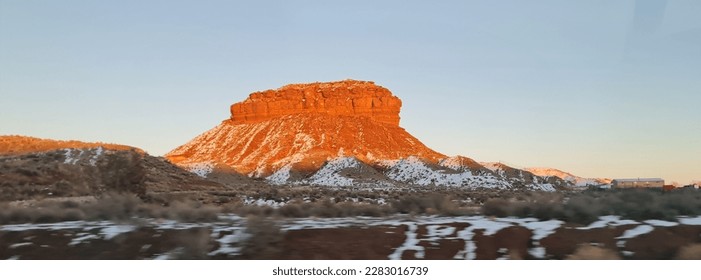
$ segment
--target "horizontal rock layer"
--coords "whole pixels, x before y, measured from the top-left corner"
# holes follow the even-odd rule
[[[366,117],[378,122],[399,126],[399,114],[402,103],[400,99],[396,97],[387,89],[366,81],[345,80],[345,81],[311,83],[307,84],[292,84],[273,90],[267,90],[250,94],[249,98],[230,107],[231,115],[230,120],[237,124],[246,123],[254,123],[287,115],[304,114],[326,114],[334,116],[347,116]]]

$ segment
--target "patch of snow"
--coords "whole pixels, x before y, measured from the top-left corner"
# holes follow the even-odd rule
[[[169,260],[171,259],[173,254],[177,254],[178,250],[176,249],[172,251],[170,251],[160,255],[156,255],[154,259],[153,257],[153,260]]]
[[[535,247],[530,249],[529,250],[529,254],[535,258],[540,259],[544,259],[546,255],[546,249],[543,247]]]
[[[556,191],[555,187],[551,184],[547,183],[543,183],[541,184],[533,184],[533,188],[538,190],[552,192]]]
[[[132,225],[112,225],[101,229],[100,234],[102,234],[103,235],[105,240],[107,240],[111,239],[116,236],[125,233],[130,232],[136,229],[136,227]]]
[[[219,254],[232,255],[237,255],[241,252],[241,248],[232,246],[232,244],[241,242],[245,240],[251,236],[245,233],[244,229],[241,227],[239,227],[234,229],[232,234],[222,236],[221,238],[216,239],[220,246],[217,250],[208,253],[209,256],[214,256]],[[220,231],[216,231],[212,233],[212,237],[217,238]]]
[[[16,231],[39,230],[59,230],[79,228],[84,228],[88,223],[84,221],[70,221],[66,222],[55,223],[37,224],[20,224],[4,225],[0,226],[0,231]]]
[[[483,235],[491,235],[503,229],[514,225],[508,222],[493,221],[481,216],[476,217],[472,217],[466,222],[470,223],[470,226],[462,230],[457,233],[458,237],[465,241],[465,245],[464,249],[458,252],[453,258],[456,259],[463,259],[474,260],[476,257],[476,245],[472,239],[474,235],[474,231],[480,229],[484,230]]]
[[[432,237],[443,237],[451,235],[457,230],[453,227],[440,225],[428,225],[426,226],[427,230],[427,236]]]
[[[279,202],[271,199],[266,200],[261,198],[257,199],[253,199],[253,198],[248,197],[243,200],[244,205],[268,206],[274,208],[278,208],[283,206],[287,203],[283,201]]]
[[[701,216],[697,216],[699,217],[680,217],[679,220],[680,223],[686,225],[701,225]]]
[[[567,172],[562,171],[557,169],[551,168],[535,167],[537,168],[525,168],[525,170],[539,176],[550,177],[557,177],[566,181],[572,184],[577,187],[600,186],[611,181],[607,179],[591,178],[585,178],[577,176]]]
[[[478,176],[474,175],[468,170],[461,172],[446,172],[446,170],[435,170],[426,165],[421,159],[412,156],[401,160],[387,170],[386,175],[391,179],[397,181],[424,186],[432,185],[439,186],[469,186],[491,188],[505,188],[510,186],[502,180],[491,176]]]
[[[653,231],[654,227],[650,225],[640,225],[632,229],[627,230],[620,236],[615,239],[628,239],[633,238],[640,235],[646,234]],[[622,244],[619,244],[619,247],[623,247]]]
[[[79,244],[83,242],[84,241],[89,240],[100,239],[99,236],[87,232],[77,233],[77,237],[72,239],[68,246],[74,246]]]
[[[34,243],[28,242],[24,242],[26,243],[18,243],[10,245],[9,248],[12,249],[21,247],[26,246],[32,245]]]
[[[577,229],[584,230],[592,229],[597,228],[602,228],[610,226],[613,227],[625,225],[636,225],[641,223],[631,220],[621,220],[619,216],[611,215],[603,216],[599,217],[599,220],[594,222],[588,226],[584,227],[577,227]]]
[[[454,156],[456,157],[450,157],[440,160],[439,165],[448,168],[458,171],[464,167],[461,163],[460,157]]]
[[[644,222],[653,226],[662,227],[670,227],[679,225],[679,223],[661,220],[646,220]]]
[[[159,222],[154,224],[154,229],[159,230],[179,230],[195,228],[203,226],[201,224],[193,223],[188,223],[180,222],[173,220],[166,220],[160,221],[159,219]]]
[[[415,223],[410,223],[406,232],[405,231],[406,238],[403,244],[399,247],[391,254],[387,257],[391,260],[400,260],[403,253],[408,250],[415,250],[415,258],[420,259],[424,259],[424,247],[418,245],[419,241],[417,238],[417,234],[416,231],[418,227]]]
[[[89,164],[93,166],[96,166],[97,161],[99,158],[103,153],[103,151],[104,151],[102,146],[100,146],[94,150],[94,155],[92,155],[89,161]]]
[[[353,179],[345,177],[339,174],[339,172],[345,169],[353,168],[357,169],[360,168],[360,164],[354,157],[340,157],[327,162],[324,166],[308,179],[304,182],[312,185],[333,186],[353,186]]]
[[[64,158],[65,156],[64,164],[76,164],[79,159],[78,157],[73,157],[73,155],[74,149],[70,149],[64,149]]]
[[[531,222],[529,221],[520,223],[520,225],[532,230],[533,234],[532,239],[537,241],[542,239],[546,237],[555,232],[555,230],[561,227],[564,222],[557,220],[549,220],[547,221],[537,221]]]
[[[213,171],[214,167],[215,166],[211,163],[207,162],[202,162],[198,163],[186,164],[182,166],[189,171],[203,178],[205,178]]]
[[[282,185],[288,182],[289,178],[290,178],[291,164],[287,164],[266,178],[267,181],[272,184],[278,185]]]
[[[486,168],[494,172],[495,172],[499,171],[503,169],[503,165],[501,163],[493,162],[480,162],[480,164],[484,166]]]

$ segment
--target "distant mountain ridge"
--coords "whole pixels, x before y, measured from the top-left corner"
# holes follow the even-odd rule
[[[581,187],[606,185],[611,183],[611,179],[605,178],[585,178],[574,175],[570,173],[559,170],[560,169],[541,167],[534,167],[532,168],[524,168],[528,171],[539,176],[548,177],[557,177],[569,182],[575,186]]]
[[[60,149],[69,148],[73,149],[84,148],[93,148],[102,147],[111,150],[125,150],[123,151],[134,150],[143,154],[145,152],[138,148],[124,145],[107,143],[93,142],[85,142],[73,140],[64,141],[62,140],[44,139],[35,137],[16,135],[2,135],[0,138],[0,155],[17,155],[26,153],[43,152]]]

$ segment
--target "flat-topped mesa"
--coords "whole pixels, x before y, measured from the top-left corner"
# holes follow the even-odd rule
[[[319,113],[335,116],[354,116],[367,117],[374,121],[399,126],[399,114],[401,106],[401,100],[393,95],[389,90],[370,81],[345,80],[332,82],[320,82],[304,84],[290,84],[274,90],[269,90],[251,93],[247,100],[234,104],[230,106],[231,115],[230,120],[237,124],[246,123],[253,123],[288,115],[301,114],[309,115]]]

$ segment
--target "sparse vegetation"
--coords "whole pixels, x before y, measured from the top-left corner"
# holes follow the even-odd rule
[[[585,224],[597,220],[599,216],[608,215],[616,215],[635,220],[657,219],[668,220],[673,220],[682,215],[701,215],[701,192],[691,189],[679,189],[671,191],[665,191],[658,189],[637,189],[597,190],[593,189],[578,193],[572,193],[565,195],[554,193],[533,193],[525,197],[508,199],[500,198],[488,200],[482,208],[484,214],[502,217],[508,216],[527,217],[535,217],[542,220],[553,219],[559,219],[564,221]]]
[[[97,201],[80,202],[69,198],[59,201],[49,199],[28,201],[21,203],[6,204],[0,214],[0,223],[9,223],[71,220],[128,219],[132,217],[161,218],[191,221],[215,221],[220,213],[244,216],[279,217],[289,218],[371,216],[376,217],[397,214],[458,216],[463,215],[481,215],[501,217],[532,217],[542,220],[556,219],[572,223],[589,224],[604,215],[616,215],[635,220],[656,219],[673,220],[682,215],[701,215],[701,192],[693,189],[680,189],[669,191],[649,189],[599,190],[594,189],[578,192],[546,192],[432,187],[384,189],[315,187],[307,186],[236,186],[220,191],[205,191],[174,193],[141,193],[141,189],[130,188],[131,181],[119,181],[112,189],[121,190],[122,194],[109,194],[99,195]],[[141,178],[137,168],[118,178]]]
[[[249,237],[244,242],[241,252],[241,257],[245,259],[272,259],[281,251],[281,247],[284,235],[280,228],[275,223],[273,220],[266,218],[253,216],[255,217],[249,217],[247,221],[246,232]]]
[[[191,201],[175,201],[168,205],[161,205],[145,203],[133,194],[126,194],[110,193],[94,200],[78,202],[73,200],[44,200],[32,204],[20,205],[6,203],[0,206],[0,223],[6,224],[15,223],[44,223],[77,220],[128,220],[136,217],[169,219],[190,222],[215,221],[219,212],[219,208]]]

